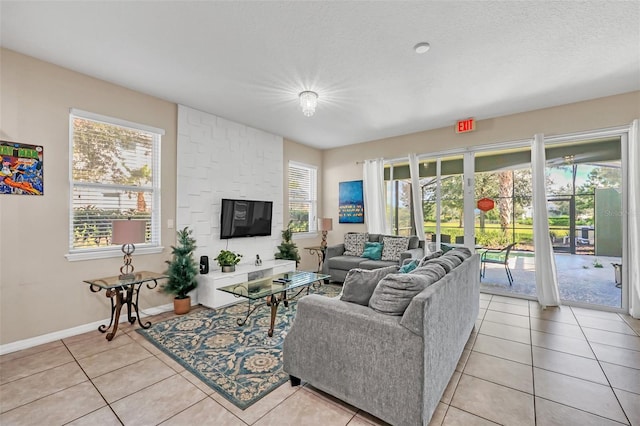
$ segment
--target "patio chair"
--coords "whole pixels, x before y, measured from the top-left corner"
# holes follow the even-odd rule
[[[513,283],[513,277],[509,267],[508,263],[510,252],[517,243],[513,243],[499,250],[488,249],[482,252],[481,257],[481,272],[480,279],[484,278],[486,270],[486,263],[496,264],[500,264],[504,265],[508,280],[511,287]]]
[[[441,234],[441,243],[451,243],[451,235],[447,234]],[[436,242],[436,234],[432,234],[431,237],[431,242]]]

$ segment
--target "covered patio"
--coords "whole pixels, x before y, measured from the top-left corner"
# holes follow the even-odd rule
[[[560,297],[562,301],[584,303],[617,308],[621,308],[622,290],[616,286],[615,267],[611,264],[621,264],[621,258],[574,254],[561,254],[555,253],[555,258],[558,276]],[[516,294],[536,297],[535,278],[534,253],[514,251],[509,258],[509,267],[513,276],[513,286],[509,285],[504,265],[487,264],[485,277],[481,281],[481,291]],[[596,267],[599,263],[603,267]]]

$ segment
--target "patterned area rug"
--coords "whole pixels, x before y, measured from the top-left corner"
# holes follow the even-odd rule
[[[216,391],[241,409],[245,409],[289,379],[282,368],[282,343],[295,316],[297,302],[290,303],[288,308],[281,304],[278,308],[273,337],[267,336],[270,320],[270,306],[260,306],[251,315],[244,326],[237,325],[237,318],[244,318],[247,312],[247,301],[227,307],[218,309],[199,309],[185,315],[153,324],[151,328],[136,330],[151,342]],[[310,292],[331,297],[339,294],[341,286],[324,284],[317,290],[312,288]]]

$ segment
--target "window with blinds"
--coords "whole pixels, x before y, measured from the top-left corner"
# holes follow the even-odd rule
[[[289,162],[288,184],[289,192],[289,217],[292,231],[296,233],[312,232],[317,230],[317,167],[293,162]]]
[[[111,241],[113,220],[127,218],[146,221],[145,243],[136,244],[136,248],[160,247],[160,140],[164,130],[77,110],[72,110],[70,115],[71,171],[71,194],[69,244],[70,253],[100,252],[120,250],[121,245],[114,245]]]

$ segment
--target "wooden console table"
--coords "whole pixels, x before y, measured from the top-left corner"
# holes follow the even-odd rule
[[[137,320],[140,326],[145,329],[151,327],[151,322],[141,323],[138,304],[139,294],[142,284],[146,284],[147,289],[154,289],[158,284],[158,280],[168,278],[166,275],[145,271],[134,273],[133,279],[121,279],[117,276],[87,280],[83,281],[90,285],[90,290],[95,293],[104,290],[111,303],[111,316],[109,325],[99,325],[98,330],[103,333],[112,328],[110,332],[106,334],[106,338],[109,342],[113,339],[117,331],[121,310],[123,305],[127,305],[127,319],[131,325]],[[132,315],[132,306],[135,310],[135,316]]]

